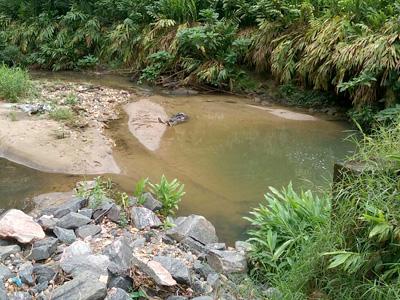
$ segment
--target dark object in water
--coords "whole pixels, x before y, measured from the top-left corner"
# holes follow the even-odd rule
[[[186,122],[189,120],[189,116],[187,114],[180,112],[176,114],[169,118],[169,120],[165,121],[164,121],[160,118],[158,118],[158,120],[159,122],[167,125],[172,127],[178,124]]]

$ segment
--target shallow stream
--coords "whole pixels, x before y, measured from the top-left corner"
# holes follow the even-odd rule
[[[243,219],[250,209],[258,205],[270,185],[279,189],[292,181],[296,188],[309,188],[317,190],[330,184],[335,160],[344,158],[352,149],[352,145],[343,139],[349,135],[349,125],[345,123],[320,119],[308,120],[307,116],[294,114],[292,119],[290,111],[280,115],[280,107],[271,107],[272,111],[267,111],[253,106],[248,98],[222,95],[172,96],[157,92],[138,90],[133,100],[146,98],[163,106],[169,115],[181,111],[190,115],[190,122],[168,129],[164,135],[158,150],[148,151],[130,132],[127,125],[128,117],[122,113],[121,119],[112,123],[107,134],[115,140],[116,146],[113,154],[122,171],[120,175],[104,175],[112,178],[124,191],[132,193],[135,181],[142,177],[148,177],[155,182],[164,174],[171,179],[176,177],[185,184],[187,193],[180,206],[179,215],[200,214],[208,218],[216,227],[221,240],[231,242],[236,239],[243,238],[247,223]],[[48,174],[15,164],[4,159],[0,159],[0,208],[26,207],[26,199],[45,192],[70,190],[76,181],[85,177],[59,174]],[[125,77],[111,76],[94,77],[80,74],[61,74],[53,75],[45,74],[46,79],[57,79],[73,81],[86,81],[118,88],[134,88]],[[88,180],[94,176],[85,176]]]

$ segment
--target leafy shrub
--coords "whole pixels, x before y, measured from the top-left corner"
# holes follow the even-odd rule
[[[330,200],[326,197],[319,197],[312,194],[310,190],[299,194],[294,191],[290,183],[288,187],[280,192],[273,188],[265,196],[266,204],[262,204],[251,212],[252,217],[246,217],[252,226],[248,233],[250,237],[249,241],[253,245],[251,253],[251,259],[254,273],[269,275],[290,268],[294,261],[295,256],[301,251],[305,243],[313,238],[313,234],[328,225],[330,209]]]
[[[137,182],[135,188],[134,195],[137,199],[138,204],[143,205],[146,200],[145,196],[144,195],[146,188],[149,183],[149,179],[147,178],[143,178]]]
[[[166,216],[174,214],[174,211],[178,209],[178,205],[182,198],[185,194],[184,189],[184,185],[180,183],[177,179],[173,179],[170,183],[163,174],[159,183],[155,184],[149,182],[150,190],[163,205],[161,212],[164,216]]]
[[[28,74],[26,71],[19,68],[11,68],[1,64],[0,69],[0,98],[6,101],[15,102],[19,100],[23,97],[28,95],[31,90],[33,86]]]

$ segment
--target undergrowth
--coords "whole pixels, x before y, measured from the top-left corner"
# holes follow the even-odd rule
[[[19,68],[11,68],[5,65],[0,65],[0,99],[9,102],[17,102],[23,97],[27,96],[33,87],[32,83],[27,72]]]

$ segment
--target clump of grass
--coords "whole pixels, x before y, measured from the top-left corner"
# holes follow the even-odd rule
[[[10,112],[9,115],[10,120],[14,122],[17,121],[17,117],[16,112]]]
[[[75,105],[79,102],[79,98],[73,93],[69,93],[66,97],[64,101],[65,104],[70,106],[74,106]]]
[[[23,97],[28,95],[32,88],[32,83],[27,72],[19,68],[11,68],[4,65],[0,65],[0,99],[11,102],[17,102]]]

